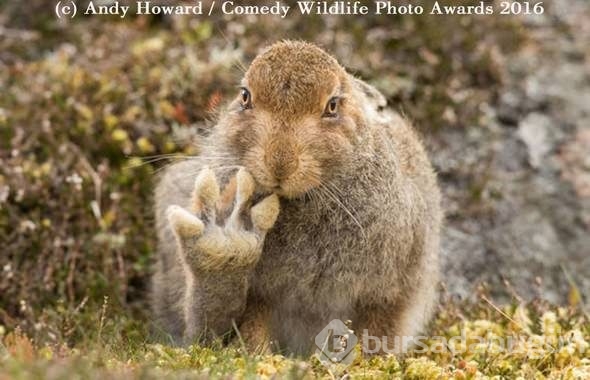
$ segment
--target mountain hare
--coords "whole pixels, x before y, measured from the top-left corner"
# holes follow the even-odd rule
[[[332,319],[348,320],[353,331],[381,338],[411,337],[420,332],[432,314],[437,296],[439,233],[441,222],[440,197],[435,175],[424,150],[411,125],[386,107],[385,98],[374,88],[347,73],[332,56],[316,46],[305,42],[284,41],[274,44],[255,58],[245,75],[237,98],[231,102],[202,148],[202,154],[168,167],[156,188],[156,217],[160,251],[153,281],[153,308],[160,328],[177,343],[184,344],[237,334],[251,346],[269,344],[291,353],[310,352],[315,337]]]

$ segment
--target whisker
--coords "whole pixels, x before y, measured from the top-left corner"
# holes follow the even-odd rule
[[[185,157],[187,156],[179,153],[162,153],[164,154],[159,154],[148,156],[129,156],[129,158],[135,158],[148,159],[159,158],[174,157],[176,156],[181,157]]]
[[[201,161],[205,163],[205,165],[209,166],[211,165],[206,162],[210,161],[214,161],[215,163],[226,164],[231,164],[235,163],[235,158],[229,157],[213,157],[191,156],[186,156],[178,155],[174,156],[160,157],[155,157],[151,159],[148,159],[140,163],[127,165],[122,168],[126,170],[136,169],[143,166],[166,160],[174,160],[175,162],[166,163],[157,169],[153,172],[158,173],[179,161]]]
[[[154,158],[149,158],[144,160],[143,157],[129,157],[132,158],[137,158],[142,159],[142,162],[134,164],[131,164],[123,166],[123,169],[133,169],[157,162],[165,160],[187,160],[191,159],[185,156],[175,156],[159,157],[155,156]]]
[[[338,198],[328,186],[328,184],[322,184],[324,185],[319,187],[326,193],[326,195],[329,197],[346,213],[357,226],[360,230],[362,235],[363,235],[363,239],[367,240],[367,237],[363,227],[355,216]]]
[[[336,184],[332,183],[326,183],[325,186],[329,187],[333,192],[341,197],[346,197],[346,195]]]
[[[217,166],[205,165],[210,169],[216,171],[222,171],[229,170],[227,171],[233,170],[237,170],[243,167],[244,166],[238,165],[215,165]],[[190,170],[185,172],[180,178],[196,177],[204,167],[205,166],[200,166],[194,170]]]

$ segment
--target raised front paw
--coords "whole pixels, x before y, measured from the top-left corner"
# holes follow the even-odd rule
[[[279,201],[276,193],[268,196],[253,206],[251,201],[255,185],[252,176],[244,169],[240,169],[221,194],[214,172],[206,167],[197,176],[189,210],[176,205],[170,206],[167,210],[167,216],[176,237],[181,255],[193,269],[211,271],[252,268],[260,257],[265,234],[274,224],[279,212]]]

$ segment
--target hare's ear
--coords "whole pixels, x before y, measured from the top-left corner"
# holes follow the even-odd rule
[[[356,78],[351,75],[352,82],[354,87],[360,92],[366,96],[369,102],[374,108],[375,111],[382,111],[387,105],[387,101],[385,97],[379,90],[360,79]]]

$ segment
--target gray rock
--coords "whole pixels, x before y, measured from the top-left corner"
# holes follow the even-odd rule
[[[577,287],[586,298],[590,296],[590,164],[590,66],[587,61],[590,30],[583,25],[590,16],[590,3],[582,0],[558,0],[552,9],[559,11],[559,15],[524,24],[543,51],[525,50],[509,58],[507,83],[490,121],[486,121],[472,133],[442,131],[433,144],[433,162],[439,171],[441,184],[444,193],[443,204],[447,212],[447,223],[443,236],[442,265],[446,287],[450,293],[464,297],[472,296],[477,285],[484,282],[497,300],[507,301],[515,294],[524,299],[540,297],[556,302],[566,302],[571,287]],[[573,32],[565,34],[561,23],[566,23]]]

